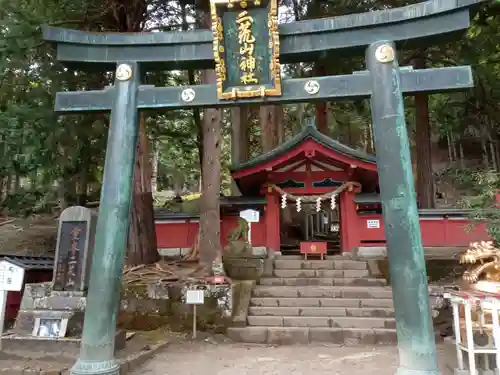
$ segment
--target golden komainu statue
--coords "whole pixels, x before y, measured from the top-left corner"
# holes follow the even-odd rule
[[[464,281],[473,284],[481,281],[500,282],[500,250],[494,246],[492,241],[484,241],[480,242],[476,242],[471,244],[469,249],[465,253],[460,256],[460,264],[470,264],[470,266],[464,273],[462,277]]]
[[[463,291],[484,292],[496,294],[500,293],[500,249],[494,246],[493,241],[483,241],[470,244],[470,248],[460,256],[460,263],[469,265],[468,269],[462,275],[462,285],[459,286]],[[482,346],[489,345],[493,343],[492,334],[493,330],[492,325],[492,311],[488,309],[482,309],[477,306],[473,306],[471,313],[473,332],[473,341],[475,345]],[[462,304],[459,310],[461,338],[461,343],[467,346],[467,336],[465,330],[465,310]],[[484,313],[484,323],[481,318],[481,313]]]

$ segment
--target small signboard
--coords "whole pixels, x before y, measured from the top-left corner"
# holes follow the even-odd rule
[[[278,0],[248,0],[244,1],[226,0],[210,1],[211,7],[212,30],[215,67],[217,78],[217,95],[219,99],[233,100],[241,98],[272,96],[280,96],[282,92],[281,87],[281,73],[279,59]]]
[[[24,276],[25,271],[23,267],[10,262],[6,260],[2,260],[0,263],[0,291],[21,291],[23,286]]]
[[[245,210],[240,212],[240,217],[244,219],[248,222],[251,223],[255,223],[259,222],[260,218],[260,214],[259,211],[250,209]]]
[[[198,305],[202,305],[204,302],[204,290],[200,289],[192,289],[186,291],[186,304],[194,306],[193,307],[193,331],[192,336],[194,340],[196,338],[196,334],[197,328],[196,330],[197,319],[196,306]]]
[[[3,336],[3,332],[7,299],[8,292],[12,291],[17,292],[21,291],[23,287],[25,269],[21,266],[4,259],[0,261],[0,350],[1,348],[1,337]]]
[[[199,305],[203,304],[204,302],[204,290],[187,290],[186,295],[186,304]]]
[[[371,220],[367,220],[367,228],[370,229],[376,229],[380,228],[380,220],[376,220],[375,219]]]
[[[324,259],[324,255],[326,255],[327,251],[327,243],[325,242],[300,242],[300,253],[304,255],[306,260],[308,255],[320,255],[322,260]]]

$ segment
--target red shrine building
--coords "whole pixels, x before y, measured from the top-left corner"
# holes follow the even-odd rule
[[[355,251],[359,255],[382,255],[385,251],[385,237],[379,193],[376,161],[374,157],[346,146],[321,133],[313,126],[306,126],[301,132],[275,149],[236,166],[232,171],[232,177],[243,195],[236,197],[221,197],[221,242],[224,247],[227,243],[227,235],[236,225],[240,212],[247,209],[259,211],[258,222],[251,222],[251,242],[254,247],[261,247],[277,251],[290,252],[297,251],[302,241],[320,241],[328,243],[328,253],[351,253]],[[468,247],[469,242],[487,240],[486,225],[481,223],[472,227],[465,211],[457,209],[419,210],[423,245],[432,248]],[[180,213],[169,213],[159,209],[155,214],[158,247],[163,255],[174,256],[189,249],[193,244],[198,228],[199,217]]]

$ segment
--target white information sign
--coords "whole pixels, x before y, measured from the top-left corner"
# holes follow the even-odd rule
[[[194,340],[196,337],[197,327],[196,329],[197,321],[196,306],[204,303],[204,290],[187,290],[186,295],[186,304],[193,305],[193,329],[192,336]]]
[[[367,228],[370,229],[376,229],[380,228],[380,220],[367,220]]]
[[[5,260],[0,261],[0,350],[1,348],[1,339],[3,335],[3,329],[4,325],[7,296],[9,291],[21,291],[23,286],[24,276],[25,271],[23,267],[19,266],[4,259]]]
[[[186,304],[190,304],[194,305],[203,304],[204,302],[204,291],[202,290],[187,290],[186,295]]]
[[[259,222],[260,218],[260,212],[256,210],[248,209],[240,212],[240,217],[244,219],[248,222],[251,223],[255,223]]]
[[[5,291],[21,291],[23,286],[24,276],[24,268],[10,262],[6,260],[2,260],[0,263],[0,290]]]

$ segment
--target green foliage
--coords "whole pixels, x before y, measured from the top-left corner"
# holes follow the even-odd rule
[[[495,242],[500,245],[500,209],[496,200],[499,193],[500,195],[500,173],[494,170],[475,170],[475,171],[456,169],[450,169],[445,172],[452,180],[457,187],[468,194],[461,199],[460,203],[463,207],[471,210],[470,218],[477,222],[487,222],[488,233]]]
[[[96,31],[113,30],[179,30],[193,27],[194,7],[183,2],[155,0],[124,1],[68,0],[0,0],[0,80],[0,187],[3,205],[14,211],[26,211],[27,204],[42,207],[62,195],[74,200],[84,190],[97,195],[102,177],[102,170],[109,119],[107,115],[95,114],[56,116],[52,109],[57,91],[99,89],[112,83],[110,73],[87,73],[65,68],[57,62],[54,49],[41,40],[41,24]],[[428,66],[472,65],[476,87],[465,94],[435,95],[430,97],[430,113],[434,133],[442,136],[485,132],[494,140],[498,140],[500,116],[500,28],[498,6],[481,6],[466,37],[454,43],[428,48]],[[177,189],[185,187],[192,191],[198,191],[200,180],[200,148],[199,127],[192,110],[147,113],[147,131],[152,148],[159,147],[159,184],[161,189]],[[361,149],[370,150],[370,108],[367,101],[329,103],[331,135],[342,142]],[[343,0],[335,2],[296,1],[283,2],[289,9],[280,18],[286,22],[305,19],[333,16],[406,5],[417,2],[401,0],[360,2]],[[286,138],[298,132],[305,116],[314,114],[314,106],[310,104],[292,104],[284,107],[284,132]],[[230,119],[225,110],[222,135],[222,191],[227,194],[230,184]],[[334,64],[329,63],[334,56],[326,56],[327,74],[346,74],[365,69],[363,56],[336,59]],[[156,72],[147,75],[145,83],[160,86],[189,84],[189,72]],[[316,62],[288,65],[284,73],[289,77],[306,77],[312,74]],[[251,156],[260,154],[260,127],[255,114],[249,128]],[[412,99],[406,99],[409,130],[413,130],[413,116]],[[403,51],[400,64],[408,65],[411,57],[416,51]]]

